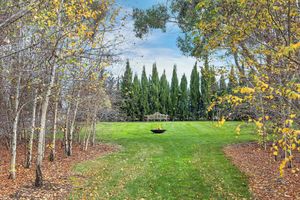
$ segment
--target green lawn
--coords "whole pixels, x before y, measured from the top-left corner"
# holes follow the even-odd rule
[[[227,122],[222,128],[217,128],[213,122],[167,122],[162,124],[167,130],[166,134],[158,135],[151,134],[150,129],[155,128],[158,123],[102,123],[97,126],[97,136],[100,141],[121,145],[121,150],[115,153],[76,165],[74,169],[80,176],[72,177],[72,181],[75,187],[70,199],[80,199],[84,198],[93,199],[189,199],[250,199],[251,195],[248,190],[247,179],[223,154],[222,149],[225,145],[249,141],[255,139],[252,129],[250,125],[243,124],[241,135],[237,139],[235,131],[238,122]],[[81,175],[88,178],[81,178]],[[90,194],[90,198],[85,196]]]

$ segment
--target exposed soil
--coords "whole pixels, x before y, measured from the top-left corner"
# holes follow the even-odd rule
[[[275,161],[270,150],[266,151],[261,149],[259,145],[255,143],[249,143],[245,144],[241,144],[224,147],[225,154],[229,157],[236,166],[249,177],[249,185],[250,189],[253,194],[255,199],[266,200],[300,200],[300,176],[299,172],[293,173],[291,169],[285,169],[284,177],[280,177],[279,170],[280,161]],[[299,168],[300,170],[300,163],[299,159],[294,162],[294,169]],[[299,158],[299,153],[295,157]]]
[[[72,174],[71,167],[76,163],[92,159],[111,152],[118,150],[117,146],[106,144],[98,144],[88,149],[87,151],[82,151],[80,145],[74,144],[73,150],[73,154],[70,158],[64,155],[61,142],[57,142],[57,150],[55,162],[49,162],[49,149],[46,150],[45,157],[42,168],[44,180],[44,186],[38,189],[34,187],[35,171],[34,163],[36,162],[34,157],[31,169],[25,169],[23,165],[25,161],[25,144],[18,144],[17,159],[17,177],[15,181],[8,179],[9,174],[10,152],[5,146],[0,143],[0,200],[11,199],[64,199],[68,197],[68,195],[72,188],[69,179]],[[36,148],[34,148],[33,154],[36,155]]]

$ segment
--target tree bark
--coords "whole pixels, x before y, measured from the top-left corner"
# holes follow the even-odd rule
[[[32,118],[31,129],[28,145],[27,154],[27,158],[25,166],[26,168],[30,168],[31,167],[32,159],[32,153],[33,141],[35,129],[36,115],[37,99],[37,90],[36,88],[35,93],[33,105]]]
[[[19,76],[18,79],[16,91],[15,102],[15,116],[13,124],[12,144],[11,152],[11,156],[10,173],[9,178],[13,179],[13,181],[16,177],[16,160],[17,142],[17,133],[19,118],[20,113],[19,108],[19,100],[20,92],[21,76]]]
[[[57,124],[58,108],[58,100],[56,100],[55,105],[54,112],[53,127],[53,135],[51,147],[50,157],[50,161],[53,162],[55,160],[55,156],[56,140]]]
[[[73,117],[71,124],[69,138],[68,138],[69,140],[68,149],[69,147],[68,154],[66,155],[71,156],[72,154],[72,148],[73,136],[75,125],[76,118],[77,116],[77,112],[79,104],[80,92],[80,91],[79,89],[77,96],[76,104],[75,107]]]
[[[95,144],[96,129],[97,115],[97,111],[96,110],[98,109],[95,109],[94,116],[93,114],[92,127],[92,146],[96,145]]]
[[[42,170],[41,170],[43,155],[43,151],[46,123],[47,111],[49,103],[49,100],[54,83],[55,79],[57,65],[55,63],[52,68],[50,83],[48,87],[47,92],[43,100],[42,105],[41,120],[40,125],[40,129],[38,141],[38,151],[36,167],[36,175],[35,186],[37,187],[41,187],[43,184]]]
[[[71,107],[71,105],[69,105],[67,110],[66,117],[65,127],[64,134],[64,151],[67,156],[68,154],[69,148],[68,144],[69,146],[68,140],[69,136],[68,138],[69,130],[69,118]]]

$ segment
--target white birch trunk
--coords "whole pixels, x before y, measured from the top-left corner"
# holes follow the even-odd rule
[[[28,168],[32,167],[31,166],[32,160],[32,155],[33,141],[35,130],[36,116],[37,100],[37,90],[36,88],[35,93],[33,105],[32,118],[31,129],[28,145],[27,155],[27,159],[25,167]]]
[[[10,175],[9,177],[14,180],[16,177],[16,163],[17,145],[17,133],[19,118],[20,111],[19,110],[19,100],[20,92],[21,76],[19,76],[17,84],[15,100],[15,116],[13,124],[12,142],[11,151],[11,156],[10,171]]]
[[[66,115],[65,129],[64,132],[64,151],[67,156],[68,154],[69,147],[68,144],[69,146],[68,140],[69,136],[68,138],[69,130],[69,118],[71,107],[71,105],[68,105],[68,107]]]
[[[36,175],[35,186],[39,187],[42,186],[43,182],[42,172],[41,169],[43,157],[43,150],[46,125],[47,110],[48,110],[49,101],[51,93],[55,80],[56,70],[57,66],[55,63],[52,68],[52,71],[49,85],[45,96],[42,103],[42,109],[41,116],[40,129],[38,141],[38,149],[36,167]]]
[[[66,155],[71,156],[72,154],[72,148],[73,136],[75,124],[76,119],[77,115],[78,106],[79,106],[80,91],[79,89],[77,96],[76,104],[75,107],[72,122],[71,120],[71,124],[69,138],[68,138],[69,140],[68,149],[69,147],[68,154]]]
[[[54,117],[53,122],[53,135],[51,147],[50,160],[52,163],[55,159],[55,155],[56,141],[57,123],[58,109],[58,99],[55,103]]]
[[[96,145],[95,144],[96,130],[97,115],[97,110],[96,108],[93,116],[92,125],[92,146]]]

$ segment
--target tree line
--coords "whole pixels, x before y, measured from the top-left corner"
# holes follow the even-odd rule
[[[167,23],[175,23],[183,32],[179,37],[177,43],[182,52],[199,59],[213,55],[216,51],[230,57],[234,62],[234,66],[240,75],[239,82],[243,83],[240,88],[235,88],[234,94],[228,94],[216,99],[208,110],[220,108],[220,125],[235,112],[248,116],[248,120],[255,123],[259,140],[265,150],[271,142],[275,160],[281,160],[279,168],[282,176],[285,168],[292,168],[295,158],[300,150],[300,103],[300,46],[299,15],[300,5],[298,0],[278,1],[268,1],[262,0],[250,1],[238,0],[234,2],[228,1],[171,0],[167,5],[158,4],[146,9],[134,9],[133,15],[134,21],[134,29],[137,37],[143,37],[153,29],[159,29],[166,31]],[[300,169],[293,169],[294,174]],[[240,127],[236,127],[239,135]]]
[[[203,68],[202,66],[199,73],[197,62],[195,64],[191,73],[189,84],[185,74],[183,74],[179,81],[176,65],[174,65],[171,81],[171,83],[168,82],[165,70],[161,76],[159,76],[156,63],[152,64],[152,74],[148,77],[144,66],[140,79],[137,74],[133,74],[129,61],[127,61],[125,71],[120,84],[120,91],[122,99],[121,106],[122,112],[127,116],[127,120],[134,121],[143,121],[146,115],[158,112],[169,115],[172,120],[213,120],[217,110],[207,112],[207,109],[212,102],[219,96],[232,93],[232,90],[239,85],[238,76],[232,67],[229,74],[222,73],[219,79],[215,68],[209,65],[208,59],[205,59]]]

